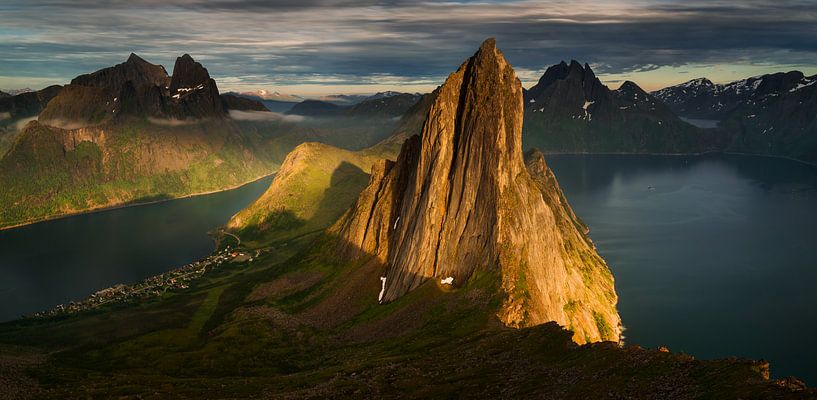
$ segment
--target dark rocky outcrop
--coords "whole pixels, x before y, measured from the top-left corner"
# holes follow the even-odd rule
[[[217,117],[225,115],[226,111],[220,98],[216,82],[210,76],[207,69],[187,54],[176,59],[169,88],[171,100],[169,113],[173,117],[184,119],[190,117],[196,118]]]
[[[152,64],[132,53],[126,62],[75,78],[43,112],[40,119],[44,124],[65,128],[87,127],[129,117],[180,120],[211,118],[222,118],[226,116],[226,109],[215,82],[204,67],[186,54],[176,60],[172,77],[168,75],[164,67]]]
[[[242,96],[231,94],[223,94],[220,95],[223,105],[226,110],[251,111],[270,111],[264,104],[259,101]]]
[[[589,65],[571,61],[570,65],[564,62],[548,68],[536,85],[525,92],[525,124],[523,135],[525,148],[537,147],[547,152],[572,152],[576,153],[595,152],[630,153],[697,153],[718,149],[724,138],[709,132],[705,132],[681,120],[666,106],[632,82],[626,82],[617,90],[611,90],[596,77]]]
[[[19,132],[8,133],[0,129],[0,185],[0,227],[26,223],[58,216],[118,205],[156,196],[174,197],[223,189],[266,175],[274,168],[273,157],[262,144],[265,139],[249,128],[245,129],[227,115],[230,100],[223,100],[206,69],[186,55],[177,60],[173,77],[168,76],[164,68],[131,55],[126,62],[75,78],[70,85],[52,90],[58,92],[39,114],[38,121],[31,121]],[[47,91],[22,94],[20,98],[32,98],[30,109],[35,110],[46,98]],[[241,107],[259,109],[250,100],[241,103]],[[0,99],[0,103],[7,101],[20,103],[16,97]]]
[[[368,117],[393,118],[402,116],[414,105],[420,100],[422,95],[405,93],[380,93],[351,107],[346,114],[353,117]]]
[[[674,112],[683,117],[705,119],[722,120],[736,110],[740,105],[755,103],[759,99],[770,96],[774,97],[784,95],[814,80],[805,76],[801,71],[792,71],[785,73],[776,73],[739,80],[724,84],[716,84],[706,78],[699,78],[653,92],[654,96],[669,106]]]
[[[305,101],[298,103],[291,108],[287,113],[288,114],[306,116],[323,116],[327,117],[332,116],[336,116],[343,112],[344,108],[335,104],[318,100],[305,100]]]
[[[704,77],[654,92],[658,97],[682,116],[693,118],[705,118],[718,120],[718,135],[727,138],[722,147],[726,151],[782,156],[813,163],[817,162],[817,89],[817,75],[809,77],[798,71],[770,74],[737,81],[726,84],[714,84]]]
[[[383,302],[393,301],[433,278],[443,285],[463,286],[476,272],[497,273],[501,278],[503,302],[496,315],[509,326],[525,326],[554,321],[573,330],[576,342],[619,339],[620,319],[615,307],[617,300],[610,271],[585,237],[557,186],[552,185],[543,162],[533,160],[530,173],[524,164],[521,139],[523,112],[522,87],[513,70],[496,47],[494,39],[490,39],[437,89],[420,136],[412,136],[404,144],[396,162],[384,160],[373,167],[369,185],[361,194],[356,203],[330,231],[339,238],[338,254],[351,259],[373,255],[372,262],[385,264]]]
[[[151,64],[135,54],[131,53],[128,59],[123,63],[91,73],[78,76],[71,81],[71,85],[98,87],[107,89],[113,92],[121,92],[125,86],[129,84],[135,87],[148,86],[157,86],[162,87],[166,86],[169,82],[168,74],[163,66]]]
[[[306,100],[292,107],[287,114],[318,117],[342,117],[349,118],[382,119],[397,118],[403,115],[420,100],[421,95],[415,94],[390,92],[377,94],[350,106],[340,105],[318,100]]]
[[[9,95],[4,97],[0,97],[0,113],[8,113],[8,120],[17,120],[32,117],[38,115],[54,97],[58,95],[63,86],[53,85],[38,91],[25,92],[15,95]]]

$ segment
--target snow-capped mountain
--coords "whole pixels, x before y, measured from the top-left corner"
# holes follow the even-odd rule
[[[691,125],[679,119],[667,106],[633,82],[627,81],[618,90],[611,90],[596,77],[589,65],[571,61],[569,64],[565,62],[549,67],[536,85],[525,92],[525,122],[523,128],[523,139],[525,147],[536,147],[549,152],[681,153],[710,151],[718,147],[718,136],[703,133]]]
[[[269,91],[265,89],[259,89],[259,90],[240,92],[235,94],[247,97],[252,97],[257,98],[263,100],[278,101],[283,102],[290,102],[295,103],[303,101],[305,98],[297,95],[281,93],[276,91]]]
[[[669,87],[653,92],[653,95],[669,106],[674,112],[683,117],[721,120],[741,105],[756,103],[766,98],[784,95],[810,86],[817,81],[817,76],[807,77],[798,70],[786,73],[778,73],[748,78],[724,84],[716,84],[705,78],[699,78],[677,85]]]

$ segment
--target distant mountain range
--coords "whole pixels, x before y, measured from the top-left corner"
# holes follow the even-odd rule
[[[35,91],[30,88],[26,87],[26,88],[0,90],[0,93],[4,93],[8,95],[14,96],[20,94],[26,93]],[[0,97],[2,97],[2,94],[0,94]]]
[[[391,92],[386,92],[370,96],[352,105],[345,106],[319,100],[306,100],[293,106],[287,114],[318,117],[332,116],[361,117],[369,117],[376,116],[388,118],[393,118],[401,116],[420,99],[422,95],[418,94]]]
[[[145,281],[158,283],[147,290],[122,285],[110,290],[125,295],[110,298],[98,292],[81,307],[71,304],[50,315],[0,324],[0,349],[10,350],[11,368],[0,369],[0,378],[12,383],[13,399],[31,392],[49,398],[132,396],[162,398],[467,398],[756,399],[813,398],[815,393],[795,378],[771,380],[768,362],[739,359],[701,360],[667,350],[624,345],[613,276],[569,204],[542,152],[522,150],[522,127],[526,105],[521,82],[490,38],[431,94],[426,95],[406,112],[393,136],[375,146],[354,152],[316,143],[304,143],[291,152],[265,194],[233,218],[228,228],[242,240],[237,249],[220,242],[216,255],[191,265],[200,272]],[[606,92],[583,66],[584,99],[576,111],[571,102],[563,110],[588,122],[604,115],[602,107],[636,105],[648,116],[660,106],[631,87],[618,94]],[[546,101],[549,90],[570,95],[575,82],[554,74],[555,80],[527,99]],[[70,153],[70,167],[95,163],[91,149]],[[598,111],[584,104],[598,100]]]
[[[31,119],[35,118],[58,93],[62,90],[62,86],[55,85],[36,91],[27,90],[13,94],[3,93],[0,97],[0,158],[4,154],[15,140],[24,125]]]
[[[627,81],[617,90],[611,90],[596,77],[589,65],[571,61],[569,64],[565,62],[549,67],[536,84],[525,92],[525,124],[523,130],[523,140],[526,148],[536,147],[545,152],[565,152],[588,153],[599,152],[622,153],[695,153],[719,149],[719,137],[702,131],[678,118],[670,108],[632,82]]]
[[[4,189],[0,194],[0,227],[24,223],[87,210],[217,190],[247,182],[270,173],[276,165],[264,145],[265,139],[256,132],[244,130],[227,114],[232,110],[266,112],[262,105],[251,100],[219,95],[218,88],[206,69],[187,55],[177,58],[172,76],[162,66],[151,64],[132,53],[126,62],[75,78],[67,85],[0,99],[0,106],[16,118],[39,114],[38,119],[27,123],[0,161],[0,184]]]
[[[679,115],[688,118],[699,118],[716,120],[719,131],[728,138],[723,149],[727,151],[783,156],[810,162],[817,162],[817,75],[807,76],[797,70],[792,72],[768,74],[724,84],[715,84],[704,77],[654,92],[655,96],[664,102]]]
[[[589,66],[573,61],[550,66],[537,83],[525,92],[525,121],[523,139],[526,148],[537,147],[547,152],[590,153],[656,153],[689,154],[708,152],[736,152],[787,157],[813,163],[817,162],[817,76],[807,76],[797,71],[764,75],[724,84],[715,84],[704,77],[647,94],[635,82],[627,81],[614,91],[600,82]]]
[[[229,94],[249,98],[264,104],[271,111],[285,113],[296,107],[300,108],[292,114],[303,115],[310,115],[315,116],[322,113],[332,113],[343,108],[349,108],[361,103],[372,100],[389,98],[403,95],[410,95],[418,98],[422,94],[417,93],[411,94],[393,91],[379,92],[373,95],[334,95],[322,96],[315,98],[308,98],[296,95],[281,94],[277,92],[270,92],[266,90],[259,90],[247,92],[229,92]]]
[[[276,91],[272,92],[264,89],[259,89],[259,90],[244,92],[236,92],[233,94],[250,97],[258,98],[264,100],[283,102],[296,103],[305,100],[305,98],[297,95],[280,93]]]
[[[419,96],[391,93],[379,94],[354,105],[336,106],[341,112],[319,120],[268,112],[273,101],[232,93],[221,94],[206,68],[186,54],[177,59],[171,76],[164,68],[131,54],[125,62],[74,78],[70,84],[0,98],[0,188],[0,228],[73,213],[137,202],[176,197],[228,188],[274,172],[287,153],[303,141],[312,140],[352,149],[369,146],[383,139],[394,129],[403,113],[416,102]]]
[[[742,104],[753,103],[768,97],[786,96],[790,93],[802,94],[815,89],[810,87],[817,82],[817,75],[809,77],[798,71],[792,71],[787,73],[777,73],[748,78],[724,84],[716,84],[705,78],[697,78],[681,84],[669,87],[653,92],[653,95],[661,100],[680,116],[691,118],[722,120]]]
[[[163,196],[173,197],[232,186],[273,171],[289,151],[304,141],[313,140],[357,151],[387,138],[403,115],[419,101],[422,95],[389,91],[370,95],[337,95],[318,100],[265,91],[221,94],[206,68],[186,54],[176,60],[172,73],[133,54],[123,63],[75,78],[68,85],[0,94],[0,183],[6,188],[0,196],[0,226],[17,224],[50,217]],[[573,61],[550,66],[537,83],[523,94],[524,123],[522,135],[524,148],[539,148],[544,152],[595,153],[662,153],[685,154],[725,151],[781,156],[817,163],[817,76],[808,77],[798,71],[765,75],[720,85],[703,78],[650,93],[629,80],[614,91],[601,83],[589,66]],[[717,128],[707,129],[694,126],[679,117],[718,120]]]

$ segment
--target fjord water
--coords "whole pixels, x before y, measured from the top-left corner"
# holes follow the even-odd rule
[[[660,156],[554,155],[547,158],[575,212],[590,226],[592,239],[614,273],[627,342],[653,348],[663,346],[704,359],[734,356],[770,360],[772,377],[797,376],[812,385],[817,384],[817,346],[813,346],[817,323],[817,168],[783,159],[725,155],[688,157]]]
[[[226,223],[231,216],[260,196],[269,185],[272,178],[267,177],[233,190],[164,202],[117,209],[69,217],[16,228],[0,232],[0,321],[5,321],[85,297],[98,290],[121,283],[133,283],[181,266],[210,254],[214,248],[214,242],[207,232]]]

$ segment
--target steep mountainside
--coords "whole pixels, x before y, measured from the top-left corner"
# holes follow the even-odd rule
[[[403,93],[381,93],[353,106],[348,110],[347,115],[354,117],[369,117],[392,118],[399,117],[405,114],[412,106],[416,104],[422,95]]]
[[[91,296],[92,310],[0,323],[0,381],[6,397],[19,398],[380,398],[711,399],[813,399],[816,393],[794,378],[771,380],[769,363],[742,359],[697,360],[687,355],[608,342],[577,345],[574,340],[595,341],[609,329],[617,337],[612,280],[584,234],[587,230],[570,209],[542,155],[534,150],[521,157],[521,85],[490,40],[433,94],[425,96],[401,122],[391,139],[365,152],[393,151],[395,142],[410,136],[396,162],[380,160],[353,207],[330,232],[266,241],[242,240],[243,248],[220,251],[181,273],[147,279],[138,285],[159,285],[155,291],[121,286],[112,292],[130,293],[129,300],[110,300],[104,295]],[[339,246],[359,256],[362,250],[340,240],[367,212],[359,206],[374,201],[374,215],[390,209],[415,215],[416,219],[391,220],[391,216],[373,217],[371,227],[357,232],[369,237],[403,232],[403,237],[413,241],[421,224],[448,240],[454,227],[463,233],[452,245],[438,242],[440,249],[462,248],[461,258],[474,262],[473,275],[464,276],[469,267],[441,252],[448,265],[435,264],[453,278],[428,279],[413,290],[379,304],[387,286],[379,278],[386,269],[388,281],[402,279],[369,255],[352,260],[337,251]],[[306,144],[293,151],[265,198],[278,200],[254,204],[250,210],[278,203],[297,212],[300,202],[328,205],[356,200],[335,190],[360,184],[357,178],[332,187],[332,172],[364,152],[352,153],[317,144]],[[499,323],[498,308],[502,319],[529,311],[527,323],[533,323],[541,302],[553,301],[585,336],[579,337],[552,322],[516,330]],[[316,182],[329,190],[305,190],[313,195],[292,200],[310,180],[310,170],[321,176]],[[434,198],[434,208],[418,210],[411,204]],[[388,184],[397,180],[428,185],[407,187]],[[597,300],[609,308],[587,315]],[[404,206],[389,208],[388,192]],[[435,249],[417,248],[417,256],[426,257]],[[383,241],[392,255],[403,250]],[[588,299],[581,294],[596,290],[600,297]],[[564,299],[565,288],[582,291]],[[429,225],[422,222],[435,219],[447,225]],[[410,191],[421,197],[399,196]],[[400,286],[389,286],[392,295]]]
[[[776,73],[737,81],[727,84],[714,84],[703,78],[660,90],[655,94],[683,116],[715,119],[720,120],[719,128],[722,136],[729,138],[724,147],[725,151],[731,151],[788,157],[813,163],[817,161],[817,76],[806,77],[799,70],[786,73]]]
[[[309,142],[300,145],[287,155],[269,189],[252,204],[234,216],[227,225],[230,230],[247,240],[257,243],[269,244],[320,232],[335,222],[354,202],[369,180],[369,173],[375,163],[382,159],[395,159],[403,142],[410,136],[419,134],[431,103],[432,95],[425,95],[423,99],[415,104],[406,114],[390,137],[374,146],[357,151],[350,151],[324,144]]]
[[[228,110],[249,111],[270,111],[262,102],[252,99],[236,95],[228,94],[222,94],[220,96],[224,109]]]
[[[14,95],[8,94],[4,96],[0,96],[0,158],[4,155],[26,123],[37,116],[46,106],[50,100],[56,96],[61,90],[62,86],[50,86],[39,91],[28,91]]]
[[[227,113],[215,83],[205,68],[186,54],[176,59],[172,76],[168,76],[163,66],[151,64],[132,53],[126,62],[75,78],[49,105],[40,116],[40,122],[59,127],[81,127],[97,125],[119,118],[130,117],[143,117],[172,120],[188,120],[208,118],[223,118]]]
[[[422,95],[403,93],[390,92],[388,93],[380,93],[365,99],[351,106],[337,105],[329,102],[317,100],[306,100],[295,105],[288,114],[317,117],[337,117],[383,119],[399,117],[403,115],[420,99]]]
[[[797,70],[786,73],[777,73],[744,79],[724,84],[716,84],[705,78],[697,78],[681,84],[669,87],[653,92],[654,96],[666,104],[678,115],[691,118],[722,120],[740,105],[755,102],[761,98],[770,96],[774,97],[805,88],[817,81],[817,76],[807,77]]]
[[[55,85],[38,91],[27,92],[12,96],[0,97],[0,114],[9,113],[5,118],[0,118],[0,123],[4,123],[7,121],[13,121],[38,115],[46,106],[50,100],[58,94],[63,87]]]
[[[223,96],[229,96],[238,97],[255,101],[261,104],[270,111],[280,113],[285,113],[288,111],[302,99],[296,100],[288,96],[281,95],[277,96],[273,95],[269,96],[264,96],[257,92],[243,92],[239,93],[233,92],[229,92],[221,95]],[[277,99],[287,99],[285,100],[275,100]]]
[[[76,78],[53,98],[39,115],[39,121],[29,122],[0,161],[0,186],[5,187],[0,196],[0,227],[20,224],[72,213],[135,202],[182,196],[232,187],[270,173],[276,166],[264,146],[264,138],[256,132],[242,130],[227,114],[227,109],[235,105],[222,98],[206,69],[186,55],[178,58],[172,76],[168,76],[162,66],[150,64],[134,54],[124,63]],[[240,107],[260,108],[246,101]]]
[[[563,62],[548,68],[537,84],[525,92],[525,125],[523,135],[525,148],[537,147],[547,152],[602,152],[625,153],[696,153],[718,149],[724,139],[712,132],[703,131],[681,120],[666,106],[632,82],[626,82],[617,90],[610,90],[600,82],[588,65],[582,66],[574,60],[569,64]]]
[[[562,219],[572,214],[562,202],[550,204],[543,199],[543,192],[559,190],[547,185],[547,176],[541,163],[533,162],[535,177],[526,168],[523,160],[521,140],[523,106],[522,88],[512,69],[490,39],[438,89],[420,136],[413,136],[404,144],[396,162],[384,161],[375,165],[368,187],[362,192],[355,205],[331,230],[339,239],[339,255],[354,259],[372,255],[372,262],[386,265],[380,302],[394,301],[431,279],[456,287],[464,286],[474,275],[499,272],[505,299],[497,314],[507,326],[526,326],[555,321],[573,329],[577,343],[618,339],[620,323],[612,277],[606,265],[573,221]],[[544,196],[561,198],[561,193]]]
[[[296,104],[287,112],[288,114],[306,116],[323,116],[325,117],[336,116],[344,111],[344,107],[325,101],[315,100],[306,100]]]

